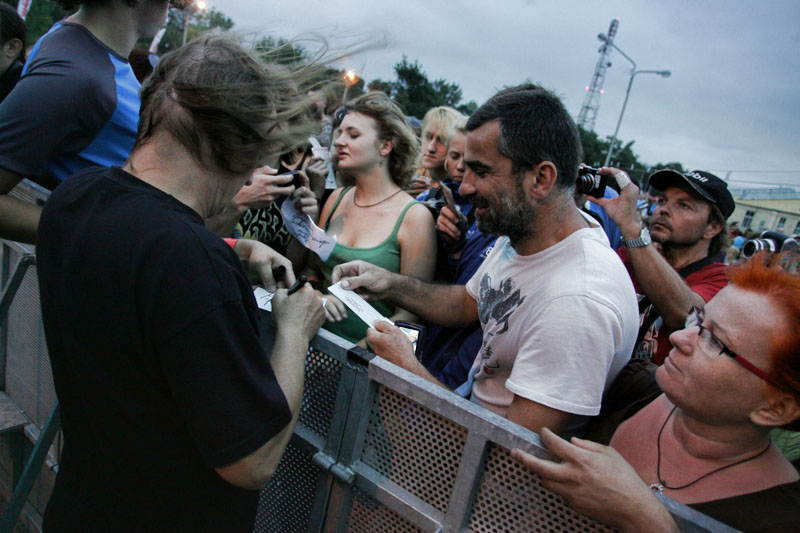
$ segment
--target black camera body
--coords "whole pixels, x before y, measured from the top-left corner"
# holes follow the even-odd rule
[[[578,176],[576,180],[576,190],[581,193],[586,194],[593,197],[600,198],[604,197],[609,176],[605,174],[600,174],[599,169],[587,166],[584,166],[579,169]]]
[[[796,250],[800,244],[794,238],[780,232],[772,230],[768,230],[761,233],[760,238],[748,240],[743,244],[741,253],[744,258],[749,258],[758,252],[764,250],[773,253]]]

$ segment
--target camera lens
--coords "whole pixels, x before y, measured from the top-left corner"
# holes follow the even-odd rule
[[[742,247],[742,256],[745,258],[749,258],[759,251],[764,250],[771,252],[775,252],[777,249],[777,243],[771,239],[753,239],[744,243]]]
[[[587,194],[593,191],[599,184],[599,177],[591,174],[586,174],[584,175],[579,175],[576,181],[576,186],[577,190],[581,193]]]

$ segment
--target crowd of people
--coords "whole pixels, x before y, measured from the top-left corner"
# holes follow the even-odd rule
[[[800,278],[780,254],[760,253],[734,267],[722,261],[731,246],[730,216],[736,205],[724,181],[705,171],[658,170],[649,177],[654,208],[643,207],[639,187],[624,170],[607,166],[595,172],[611,185],[588,195],[576,185],[583,162],[578,129],[558,96],[531,82],[501,90],[469,116],[444,106],[426,112],[418,135],[402,109],[382,92],[368,92],[337,106],[322,91],[305,91],[322,65],[277,66],[263,60],[229,36],[203,37],[157,59],[145,53],[138,80],[128,60],[138,40],[153,35],[165,23],[168,0],[58,0],[74,13],[52,27],[25,56],[25,37],[0,9],[0,89],[14,85],[0,105],[0,238],[35,243],[44,325],[62,417],[64,446],[56,484],[45,515],[46,530],[74,530],[93,523],[104,529],[252,530],[259,489],[268,482],[283,454],[300,410],[306,349],[321,327],[541,435],[542,443],[563,460],[555,464],[515,450],[513,455],[577,510],[625,531],[677,529],[655,490],[743,530],[792,530],[800,527],[800,480],[796,432],[800,419]],[[335,243],[325,255],[294,236],[281,205],[288,201]],[[274,293],[275,344],[268,350],[259,341],[259,317],[252,291],[254,280]],[[334,284],[359,293],[388,320],[366,324],[327,288]],[[25,177],[53,191],[43,208],[20,201],[8,193]],[[397,322],[416,323],[427,331],[416,350]],[[309,281],[298,290],[287,290],[297,279]]]

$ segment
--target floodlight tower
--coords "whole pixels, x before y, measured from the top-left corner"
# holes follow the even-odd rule
[[[600,96],[603,92],[603,86],[607,69],[612,65],[608,58],[612,49],[612,45],[619,23],[619,17],[612,20],[607,33],[608,40],[603,42],[599,50],[600,56],[596,65],[592,80],[590,85],[586,87],[587,93],[583,104],[577,119],[578,124],[588,131],[593,130],[597,113],[599,108],[599,104]]]

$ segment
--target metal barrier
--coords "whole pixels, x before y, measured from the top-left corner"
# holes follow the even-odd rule
[[[262,492],[255,526],[256,532],[319,531],[401,532],[406,531],[607,531],[611,530],[570,510],[560,497],[542,488],[539,480],[510,457],[510,449],[517,447],[544,458],[554,458],[541,445],[537,435],[475,404],[430,383],[323,330],[315,339],[306,362],[307,379],[300,417],[292,440],[272,482]],[[683,505],[661,497],[684,531],[733,531],[732,529]],[[270,343],[269,325],[264,325],[266,342]]]
[[[375,356],[324,330],[314,338],[306,360],[306,382],[300,417],[291,441],[273,479],[261,493],[255,525],[256,532],[327,531],[401,532],[409,531],[609,531],[606,527],[569,510],[561,498],[542,488],[539,479],[511,460],[509,451],[516,446],[541,457],[553,458],[540,444],[537,435]],[[33,422],[25,432],[34,443],[56,401],[41,321],[35,265],[28,266],[0,327],[0,361],[5,362],[7,392]],[[684,531],[733,531],[726,526],[680,504],[661,497]],[[9,285],[14,268],[30,249],[17,244],[0,241],[0,288]],[[40,480],[28,500],[36,511],[43,513],[53,482]],[[263,341],[268,348],[275,339],[270,315],[265,313],[262,322]],[[57,461],[61,442],[50,448],[50,461]],[[51,467],[42,470],[52,476]]]

